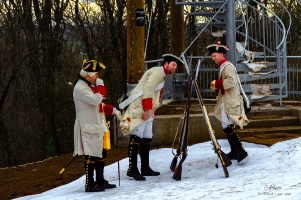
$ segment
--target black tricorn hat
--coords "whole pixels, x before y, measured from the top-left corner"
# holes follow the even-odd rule
[[[162,55],[162,56],[164,60],[165,63],[167,61],[168,63],[172,61],[176,62],[178,67],[179,66],[180,66],[184,64],[184,63],[181,59],[174,55],[170,54],[166,54]]]
[[[226,53],[229,49],[229,47],[227,46],[221,45],[221,42],[219,41],[217,41],[216,44],[212,44],[206,47],[206,48],[210,53],[211,54],[215,52],[226,54]]]
[[[101,70],[106,68],[103,63],[96,61],[97,60],[92,60],[88,61],[84,60],[82,65],[82,69],[86,71],[87,72],[97,72]]]

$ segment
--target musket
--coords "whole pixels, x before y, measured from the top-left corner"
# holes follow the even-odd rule
[[[181,142],[183,139],[183,134],[181,134],[181,137],[179,139],[179,143],[176,151],[176,155],[174,152],[172,152],[174,156],[174,157],[171,163],[170,168],[172,172],[174,172],[177,166],[178,158],[181,154],[181,148],[180,150]],[[185,110],[184,115],[183,126],[182,124],[182,129],[181,133],[186,130],[184,130],[186,126],[187,117],[186,116],[186,108]],[[175,135],[175,137],[174,141],[175,141],[178,131],[178,128]],[[190,61],[190,65],[191,67],[191,63]],[[173,146],[172,144],[172,148],[173,150]],[[193,59],[189,60],[192,61],[192,60]],[[174,144],[174,142],[172,143]]]
[[[65,170],[74,160],[78,155],[77,153],[68,163],[63,169],[62,167],[62,170],[58,173],[61,174],[65,171]]]
[[[178,158],[180,155],[181,157],[181,152],[180,145],[181,147],[181,142],[183,139],[183,134],[181,134],[181,137],[180,135],[178,146],[176,150],[176,153],[172,152],[172,153],[174,156],[174,157],[171,163],[170,168],[172,172],[174,172],[177,166]],[[187,120],[186,115],[186,107],[185,109],[183,121],[181,133],[183,133],[184,129],[186,125],[185,125]],[[177,137],[178,129],[177,132],[176,132],[174,142],[176,138]],[[172,148],[173,150],[173,146],[172,144]],[[174,143],[173,141],[173,145]],[[180,122],[179,123],[180,125]]]
[[[208,132],[210,136],[214,150],[220,160],[224,171],[225,177],[229,177],[229,173],[227,169],[227,167],[231,165],[232,163],[228,158],[226,154],[221,150],[220,146],[217,141],[215,137],[214,131],[212,127],[208,116],[207,111],[202,99],[200,91],[198,85],[196,81],[197,79],[197,74],[195,79],[194,77],[193,80],[193,84],[196,90],[201,109],[203,113],[204,118],[207,126]],[[188,67],[184,56],[182,56],[183,58],[184,64],[186,69],[189,74],[190,72],[190,71]],[[199,68],[200,64],[200,60],[199,60],[196,72],[198,73]],[[216,167],[218,167],[217,163],[216,162]]]
[[[118,123],[117,116],[115,119],[116,134],[117,148],[117,158],[118,162],[117,160],[118,164],[118,173],[119,187],[120,185],[120,171],[119,156],[119,143],[118,132],[118,128],[117,123],[118,125],[117,121]]]
[[[187,148],[188,138],[189,118],[190,111],[191,99],[192,82],[192,78],[189,74],[188,94],[188,98],[185,113],[182,129],[181,135],[178,148],[177,151],[177,157],[181,156],[181,159],[177,165],[177,159],[174,158],[171,165],[171,169],[172,171],[174,165],[176,165],[176,167],[174,167],[174,173],[172,179],[179,180],[181,180],[182,170],[182,165],[185,160],[187,156]]]
[[[183,141],[183,138],[184,134],[181,134],[176,152],[175,154],[172,150],[172,154],[174,155],[174,157],[171,162],[170,167],[169,167],[172,172],[174,172],[177,166],[178,162],[178,157],[182,156],[181,155],[181,151],[180,147],[181,145],[181,141]],[[186,107],[185,110],[183,120],[182,128],[181,133],[182,133],[186,130],[184,130],[186,125],[185,125],[187,120],[186,117]],[[174,143],[176,139],[178,133],[178,129],[177,129],[174,140],[172,145],[172,149],[174,149],[173,146]],[[179,125],[181,121],[180,121],[178,125],[179,127]]]

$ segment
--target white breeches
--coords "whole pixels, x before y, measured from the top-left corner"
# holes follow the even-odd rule
[[[143,123],[138,126],[130,132],[130,135],[135,135],[141,138],[146,138],[151,139],[153,136],[152,128],[153,124],[154,117],[153,116],[151,117]]]
[[[222,103],[221,106],[221,114],[222,124],[222,128],[224,129],[228,127],[228,125],[234,124],[234,121],[232,119],[228,118],[228,117],[224,109],[224,103]]]

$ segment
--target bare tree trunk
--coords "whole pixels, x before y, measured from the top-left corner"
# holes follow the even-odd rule
[[[117,102],[113,101],[119,98],[122,93],[126,92],[127,72],[127,57],[126,50],[127,38],[123,36],[126,34],[126,29],[124,25],[124,11],[126,7],[126,0],[121,0],[117,1],[117,5],[113,6],[110,2],[110,0],[104,0],[104,7],[105,15],[104,20],[109,22],[107,26],[108,31],[110,35],[109,39],[111,43],[108,47],[108,49],[105,49],[106,53],[101,51],[102,46],[100,42],[97,43],[98,51],[101,54],[107,55],[102,57],[103,62],[106,63],[110,67],[104,72],[104,76],[103,78],[107,86],[111,86],[108,89],[108,95],[109,99],[107,101],[113,105],[117,106]],[[113,51],[112,55],[108,54]],[[112,62],[113,60],[117,60],[113,63]]]
[[[75,3],[75,19],[74,19],[76,24],[79,28],[80,34],[82,38],[81,38],[85,46],[85,49],[89,60],[94,59],[95,59],[95,55],[94,53],[93,46],[89,38],[89,33],[88,33],[86,28],[90,26],[88,22],[89,21],[84,21],[83,18],[80,13],[79,4],[79,0],[76,0]]]
[[[175,1],[170,1],[170,16],[171,14],[170,21],[170,43],[171,53],[179,57],[184,50],[184,18],[182,12],[182,5],[177,5],[176,6]],[[177,71],[181,73],[181,72],[185,72],[185,70],[184,66],[181,66],[177,68]]]
[[[150,31],[147,26],[146,28],[148,33],[149,31],[149,39],[147,51],[147,60],[149,60],[161,58],[162,55],[166,53],[170,53],[169,48],[170,46],[168,26],[169,22],[168,23],[167,15],[169,8],[169,4],[164,0],[165,1],[159,0],[155,1],[155,8],[153,9],[153,13]]]
[[[3,160],[2,163],[0,161],[0,166],[4,167],[7,166],[12,166],[13,164],[13,162],[11,156],[12,155],[9,144],[8,133],[4,124],[2,117],[0,117],[0,139],[1,143],[0,147],[0,151],[3,158],[0,160]]]

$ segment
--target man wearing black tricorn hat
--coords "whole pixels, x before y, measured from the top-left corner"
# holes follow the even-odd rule
[[[217,103],[215,108],[214,113],[217,119],[222,122],[222,127],[230,144],[231,150],[227,155],[229,159],[236,160],[239,162],[246,158],[248,154],[245,150],[235,129],[235,125],[238,125],[241,129],[249,123],[248,119],[245,113],[243,104],[243,100],[240,94],[239,83],[238,77],[236,69],[233,64],[226,59],[226,53],[230,47],[222,45],[219,41],[215,44],[213,44],[206,47],[211,54],[212,60],[220,67],[219,74],[219,79],[211,81],[211,89],[217,92]]]
[[[129,98],[120,104],[119,107],[124,103],[123,107],[128,106],[128,107],[122,114],[122,118],[120,123],[121,129],[124,135],[130,135],[130,139],[128,148],[129,166],[127,173],[128,176],[141,181],[145,180],[145,176],[157,176],[161,173],[152,170],[149,165],[149,157],[150,145],[153,136],[152,127],[155,116],[155,111],[159,106],[161,97],[163,93],[164,80],[166,75],[173,74],[178,66],[183,65],[183,61],[179,58],[171,54],[164,54],[162,56],[164,60],[164,65],[160,67],[153,67],[145,72],[135,88],[127,94]],[[141,164],[141,175],[137,166],[137,160],[138,152],[140,152]]]
[[[76,118],[74,128],[74,155],[85,155],[84,165],[86,177],[85,192],[100,192],[106,189],[115,188],[116,185],[107,183],[109,182],[104,179],[103,171],[104,173],[104,162],[107,155],[107,149],[104,145],[104,132],[107,131],[106,123],[104,113],[111,115],[113,114],[119,118],[122,114],[114,107],[101,102],[106,98],[106,88],[98,75],[98,72],[106,68],[103,64],[95,60],[88,61],[84,60],[78,79],[75,84],[73,95],[76,112]],[[94,181],[94,169],[96,172],[96,181]]]

